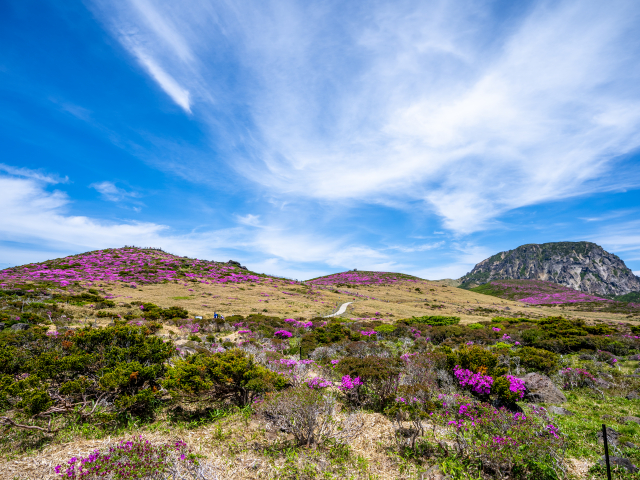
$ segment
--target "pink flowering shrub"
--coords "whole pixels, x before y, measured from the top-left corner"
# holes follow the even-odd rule
[[[275,330],[274,336],[278,338],[285,339],[291,338],[294,335],[290,332],[285,330],[277,330],[276,332]]]
[[[604,362],[612,366],[614,366],[618,361],[615,357],[615,355],[607,351],[599,350],[596,353],[596,358],[600,361]]]
[[[457,364],[454,370],[454,375],[458,381],[459,385],[470,390],[477,395],[486,396],[490,394],[493,382],[493,378],[488,375],[484,375],[480,373],[474,373],[470,370],[461,368]]]
[[[553,424],[545,409],[541,407],[535,407],[527,414],[510,412],[504,409],[496,409],[487,403],[475,402],[462,396],[442,398],[442,408],[429,415],[429,422],[443,427],[442,434],[433,428],[433,437],[441,446],[444,440],[454,441],[456,453],[468,461],[470,469],[481,471],[494,475],[498,471],[505,478],[558,478],[548,476],[539,470],[542,464],[556,471],[565,470],[564,457],[565,441],[557,426]]]
[[[204,462],[188,448],[186,443],[180,441],[164,444],[153,444],[139,436],[127,441],[123,441],[103,452],[96,450],[86,457],[82,458],[73,457],[64,465],[55,466],[55,471],[61,479],[70,479],[74,480],[107,478],[112,479],[120,478],[143,479],[169,478],[194,479],[209,478],[213,473],[213,469]]]
[[[374,331],[360,331],[360,334],[364,336],[370,337],[371,336],[376,335],[376,332]]]
[[[355,389],[363,384],[363,383],[359,377],[352,378],[348,374],[342,377],[340,386],[337,388],[343,392],[349,392],[349,393]]]
[[[332,382],[329,381],[319,377],[317,377],[307,380],[306,384],[309,388],[314,389],[323,389],[332,386]]]

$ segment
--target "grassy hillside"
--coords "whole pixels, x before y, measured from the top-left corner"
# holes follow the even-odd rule
[[[631,292],[629,293],[624,295],[620,295],[613,298],[616,300],[622,302],[628,302],[639,303],[640,305],[640,292]]]

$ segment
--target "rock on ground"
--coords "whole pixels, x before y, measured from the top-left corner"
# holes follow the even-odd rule
[[[10,328],[14,330],[26,330],[29,328],[29,324],[23,323],[19,323],[12,325]]]
[[[620,433],[610,427],[606,427],[608,444],[611,446],[618,446],[618,438],[620,437]],[[596,435],[599,443],[604,445],[603,433],[600,429]]]
[[[525,396],[525,400],[536,403],[539,402],[550,404],[554,404],[563,403],[567,401],[565,396],[552,381],[550,378],[542,374],[533,372],[525,375],[522,379],[524,381],[526,389]]]
[[[548,410],[550,412],[557,415],[562,415],[571,416],[575,415],[575,413],[562,407],[555,406],[551,406]]]
[[[633,473],[640,471],[636,466],[632,464],[630,460],[622,457],[610,457],[610,466],[619,466],[625,468],[628,472]],[[606,460],[604,456],[597,462],[601,465],[606,465]]]
[[[626,398],[629,400],[635,400],[640,399],[640,395],[637,391],[633,391],[626,395]]]
[[[640,417],[632,416],[626,416],[619,419],[620,423],[634,422],[635,423],[640,424]]]

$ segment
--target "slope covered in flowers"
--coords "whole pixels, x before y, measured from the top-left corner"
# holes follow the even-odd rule
[[[471,289],[471,291],[532,304],[558,304],[588,302],[606,302],[608,300],[572,289],[555,283],[537,280],[497,280]]]
[[[346,285],[389,285],[397,283],[401,281],[411,281],[415,282],[420,280],[418,278],[410,275],[388,272],[362,271],[349,271],[320,277],[306,281],[305,283],[315,285],[335,286]]]
[[[159,250],[125,247],[126,248],[100,250],[62,258],[0,270],[0,287],[4,287],[32,282],[47,283],[64,286],[78,282],[85,287],[99,283],[125,282],[131,284],[151,284],[177,280],[200,279],[206,283],[235,283],[257,281],[262,277],[257,274],[223,263],[181,257],[163,252]]]

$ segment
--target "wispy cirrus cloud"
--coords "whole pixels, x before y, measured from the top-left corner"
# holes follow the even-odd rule
[[[107,181],[101,181],[103,182],[92,183],[89,187],[94,189],[100,193],[103,199],[114,202],[120,202],[124,200],[128,200],[141,197],[140,193],[133,191],[128,191],[115,185],[113,182]]]
[[[228,152],[230,166],[277,198],[311,198],[319,201],[380,203],[399,208],[415,208],[414,202],[421,199],[425,209],[438,215],[446,228],[460,235],[490,227],[497,217],[514,208],[606,190],[620,181],[614,167],[621,157],[640,147],[640,86],[639,37],[634,33],[640,11],[636,2],[620,0],[605,4],[593,1],[530,2],[515,12],[499,13],[490,2],[377,2],[366,7],[322,2],[271,1],[243,4],[159,1],[133,0],[119,3],[94,1],[95,9],[111,31],[176,103],[208,124]],[[623,180],[630,188],[640,185],[638,173]],[[192,168],[206,177],[200,162]]]
[[[40,170],[35,170],[22,167],[16,167],[4,164],[0,164],[0,172],[13,176],[35,180],[49,184],[68,183],[69,179],[68,177],[62,177],[56,174],[46,173]]]
[[[422,252],[435,249],[442,247],[445,243],[444,240],[436,243],[417,245],[405,245],[389,246],[388,248],[391,250],[396,250],[405,253]]]

